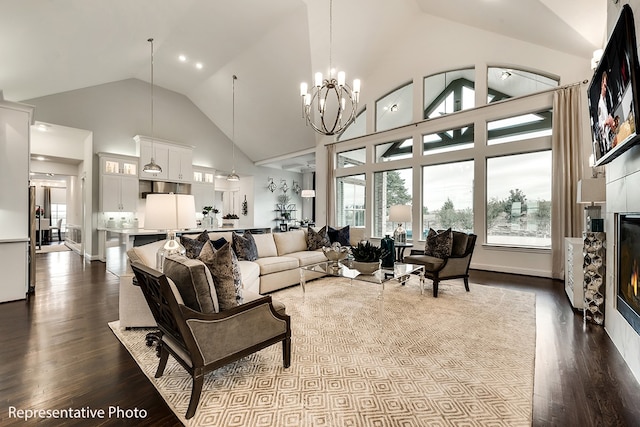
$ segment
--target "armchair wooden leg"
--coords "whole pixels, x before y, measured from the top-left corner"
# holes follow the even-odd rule
[[[201,369],[198,369],[199,372],[195,373],[193,377],[193,383],[191,396],[188,408],[185,416],[187,420],[188,419],[192,418],[195,414],[201,393],[203,385],[204,378],[204,374]]]
[[[290,338],[286,338],[282,341],[283,347],[283,364],[284,368],[288,368],[290,367],[291,355],[291,340]]]
[[[437,298],[438,294],[438,290],[439,280],[435,279],[433,281],[433,297],[436,298]]]
[[[163,374],[165,368],[168,361],[169,353],[168,349],[162,344],[162,340],[156,345],[159,347],[157,347],[160,353],[160,358],[158,367],[155,376],[155,378],[160,378]]]
[[[468,292],[470,291],[469,286],[469,284],[468,277],[464,277],[464,282],[466,291]]]

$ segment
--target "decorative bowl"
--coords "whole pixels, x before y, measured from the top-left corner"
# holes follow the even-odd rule
[[[362,274],[372,274],[376,272],[380,267],[380,263],[378,262],[367,262],[353,261],[353,269],[357,270],[358,271]]]
[[[329,261],[336,263],[343,260],[348,256],[349,252],[349,247],[343,247],[339,245],[334,245],[330,247],[323,247],[322,249],[324,254]]]

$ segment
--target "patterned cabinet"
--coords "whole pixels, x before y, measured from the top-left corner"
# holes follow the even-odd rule
[[[583,253],[584,259],[583,269],[584,275],[584,317],[586,321],[600,325],[604,325],[604,312],[605,308],[604,301],[605,296],[606,252],[605,247],[606,237],[606,233],[602,232],[587,232],[583,233],[584,241]]]
[[[582,310],[584,306],[583,277],[583,247],[584,243],[582,238],[567,238],[565,240],[565,290],[572,305],[575,309]]]

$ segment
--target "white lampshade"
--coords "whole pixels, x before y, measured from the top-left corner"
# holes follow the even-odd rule
[[[146,197],[145,229],[166,230],[176,230],[192,228],[196,228],[196,217],[194,195],[175,194],[171,193],[169,194],[151,194]]]
[[[577,203],[604,203],[606,200],[605,178],[587,178],[578,181],[577,194]]]
[[[301,193],[301,197],[306,198],[311,198],[315,197],[315,190],[302,190]]]
[[[397,223],[404,223],[411,222],[412,218],[411,207],[410,205],[394,205],[390,207],[389,216],[389,221]]]

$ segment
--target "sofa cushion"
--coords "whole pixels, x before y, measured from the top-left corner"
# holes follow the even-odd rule
[[[365,227],[358,227],[350,226],[349,231],[349,235],[350,245],[352,246],[356,246],[362,241],[368,240],[365,234],[366,230]]]
[[[287,255],[287,257],[297,258],[300,266],[305,266],[320,263],[328,260],[323,252],[319,250],[316,251],[307,251],[295,252]]]
[[[327,227],[325,226],[318,231],[311,227],[307,228],[306,238],[307,246],[307,250],[312,251],[319,249],[326,246],[330,246],[330,241],[327,232]]]
[[[273,237],[277,250],[277,255],[280,256],[295,252],[307,250],[307,244],[304,230],[293,230],[291,231],[277,233],[273,233]]]
[[[336,229],[330,226],[328,228],[328,235],[331,243],[339,242],[341,246],[348,246],[351,244],[350,239],[350,226],[348,225],[338,229]]]
[[[181,235],[180,240],[181,244],[185,247],[186,251],[186,255],[188,258],[195,259],[197,258],[205,243],[210,240],[206,230],[195,237],[186,235]]]
[[[164,259],[163,273],[174,282],[186,306],[194,310],[205,313],[213,313],[219,310],[217,297],[213,280],[208,268],[200,261],[180,255],[172,255]]]
[[[214,283],[220,310],[223,311],[237,306],[243,303],[242,288],[242,279],[240,275],[237,258],[231,247],[231,243],[226,243],[223,247],[218,250],[214,248],[211,242],[207,242],[203,248],[198,259],[202,261],[209,269]]]
[[[415,264],[419,264],[424,265],[425,271],[432,272],[440,269],[445,261],[444,259],[426,255],[411,255],[403,257],[403,263]]]
[[[430,227],[426,240],[424,255],[431,256],[438,258],[446,258],[450,256],[452,249],[453,237],[451,227],[445,230],[436,231]]]
[[[270,257],[274,257],[278,255],[277,249],[273,238],[274,234],[272,233],[266,233],[260,234],[253,235],[254,240],[256,244],[258,254],[258,258]]]
[[[452,231],[452,238],[453,236],[451,255],[454,256],[463,256],[466,252],[468,241],[468,234],[463,232],[457,231]]]
[[[275,273],[287,270],[295,269],[299,267],[299,262],[297,258],[288,257],[282,256],[272,257],[259,258],[255,261],[260,267],[260,275],[263,276],[268,274]]]
[[[260,267],[256,262],[241,260],[238,261],[238,266],[240,270],[240,274],[243,282],[243,298],[244,296],[244,292],[247,288],[247,284],[251,283],[258,279],[260,275]]]
[[[156,263],[156,255],[159,249],[165,245],[165,239],[160,241],[154,242],[144,245],[134,247],[128,250],[127,254],[131,262],[139,262],[149,267],[153,268],[157,268]]]
[[[224,239],[225,242],[232,242],[232,232],[230,231],[226,232],[218,231],[212,231],[208,233],[208,234],[211,241],[222,241],[219,239]],[[222,246],[221,244],[220,247]]]
[[[232,241],[233,249],[237,256],[239,261],[240,260],[254,261],[258,256],[256,244],[251,233],[247,232],[242,235],[233,232],[232,237]]]

